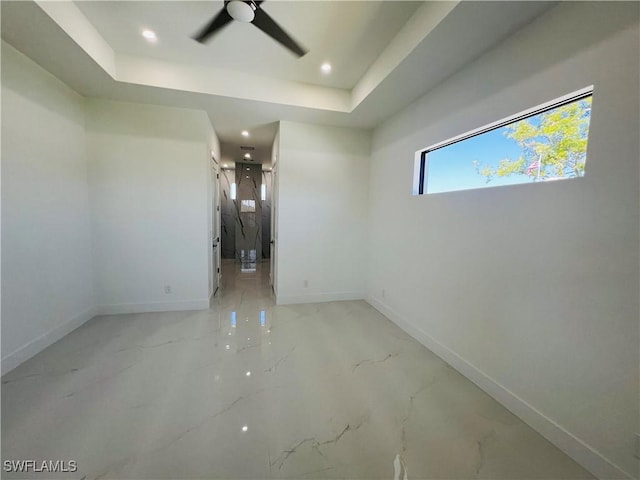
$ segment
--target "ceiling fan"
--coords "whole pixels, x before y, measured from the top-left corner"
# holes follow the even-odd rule
[[[201,43],[205,43],[210,37],[234,20],[246,23],[251,23],[295,54],[300,57],[304,56],[308,51],[298,43],[273,20],[259,5],[265,0],[225,0],[223,9],[200,31],[193,38]]]

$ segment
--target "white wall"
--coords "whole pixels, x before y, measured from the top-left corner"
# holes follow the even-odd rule
[[[278,215],[277,302],[281,304],[363,298],[365,261],[365,237],[368,191],[368,165],[370,150],[370,133],[363,130],[313,125],[282,121],[280,125],[279,140],[277,217]],[[308,286],[303,286],[306,279]]]
[[[15,367],[93,316],[93,295],[89,206],[84,128],[83,98],[3,41],[2,49],[2,276],[2,374]]]
[[[211,223],[209,159],[212,151],[220,158],[219,142],[205,113],[201,111],[84,99],[15,49],[2,42],[2,258],[2,373],[9,371],[98,313],[110,313],[207,308],[211,255],[208,236]],[[172,294],[165,294],[164,285],[171,285]]]
[[[370,177],[371,204],[368,233],[368,301],[526,420],[589,469],[606,479],[638,474],[638,463],[633,455],[639,423],[638,370],[639,224],[638,3],[572,2],[558,6],[375,130]],[[591,84],[595,85],[586,174],[582,179],[413,197],[411,192],[415,151]]]
[[[87,146],[90,163],[90,184],[96,292],[99,311],[106,313],[194,309],[208,308],[210,210],[208,206],[209,172],[212,131],[205,112],[184,109],[114,102],[101,100],[90,100],[87,106]],[[173,293],[165,294],[164,285],[170,285]]]

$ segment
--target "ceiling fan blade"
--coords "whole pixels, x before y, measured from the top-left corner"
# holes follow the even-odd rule
[[[268,35],[277,41],[300,57],[304,56],[308,51],[305,49],[288,35],[265,11],[258,7],[255,12],[255,17],[252,23]]]
[[[226,9],[226,4],[225,7],[199,32],[193,37],[197,42],[203,43],[210,37],[222,28],[232,21],[232,18]]]

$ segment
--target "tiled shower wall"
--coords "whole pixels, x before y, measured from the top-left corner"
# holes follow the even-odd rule
[[[237,188],[236,210],[235,245],[236,254],[242,263],[253,263],[261,261],[262,253],[262,210],[260,202],[261,194],[262,168],[260,164],[236,163],[235,175]]]
[[[221,257],[227,259],[232,259],[236,258],[235,249],[235,240],[236,206],[236,202],[231,199],[231,184],[235,182],[235,170],[231,169],[222,169],[220,175],[221,201]]]
[[[270,171],[262,171],[261,164],[245,163],[236,163],[236,169],[223,169],[220,175],[221,197],[221,258],[241,260],[241,252],[245,251],[245,260],[251,260],[251,256],[255,255],[255,261],[270,257],[271,206],[272,188]],[[255,202],[255,212],[249,212],[246,204],[243,211],[241,200],[251,200]],[[236,186],[236,200],[231,200],[231,186],[234,182]],[[261,200],[261,184],[266,186],[266,200]]]
[[[262,184],[266,186],[266,199],[261,201],[262,207],[262,258],[270,258],[271,221],[272,189],[272,175],[271,171],[266,171],[262,170]]]

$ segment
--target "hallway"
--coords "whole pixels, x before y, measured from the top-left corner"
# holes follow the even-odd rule
[[[585,470],[363,301],[352,301],[275,307],[268,281],[268,263],[259,264],[257,273],[242,273],[234,262],[223,263],[223,284],[209,311],[152,313],[96,317],[2,378],[2,461],[24,459],[77,461],[78,471],[73,474],[4,474],[4,478],[253,478],[394,478],[394,459],[397,472],[405,468],[409,479],[430,478],[554,478],[592,478]]]

